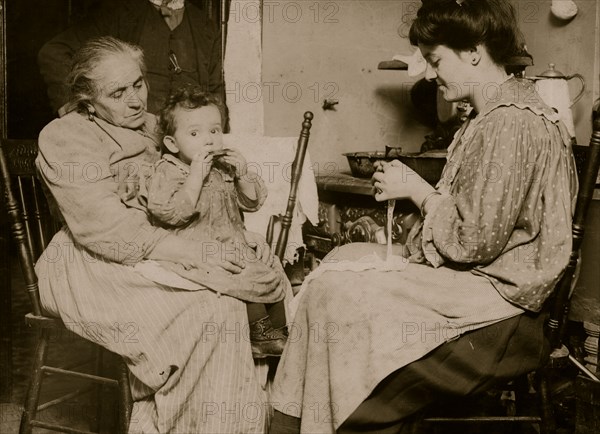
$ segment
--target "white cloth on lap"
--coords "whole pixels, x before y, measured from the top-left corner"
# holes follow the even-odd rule
[[[182,277],[173,271],[163,268],[160,264],[152,260],[145,260],[138,263],[133,267],[135,271],[147,278],[157,283],[179,289],[195,291],[207,288],[205,286]]]
[[[367,254],[356,260],[335,260],[335,255],[330,255],[323,259],[319,267],[310,273],[304,280],[299,291],[290,303],[290,310],[294,315],[300,300],[304,294],[310,282],[320,276],[327,271],[343,271],[360,272],[370,270],[374,270],[382,272],[403,271],[409,265],[409,260],[401,256],[393,255],[388,258],[382,258],[375,250],[371,253]]]

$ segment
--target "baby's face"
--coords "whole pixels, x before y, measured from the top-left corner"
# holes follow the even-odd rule
[[[184,162],[189,164],[195,155],[201,152],[215,151],[223,149],[223,137],[221,121],[221,115],[217,107],[210,105],[190,110],[177,108],[174,113],[175,126],[176,130],[172,137],[175,145],[179,149],[178,157]]]

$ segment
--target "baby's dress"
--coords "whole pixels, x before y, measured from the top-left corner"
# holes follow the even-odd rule
[[[235,177],[214,165],[205,181],[197,204],[193,204],[188,195],[180,189],[189,174],[189,166],[173,156],[166,154],[156,165],[153,175],[140,184],[140,200],[147,201],[146,206],[155,223],[173,231],[179,236],[198,241],[203,241],[202,254],[208,258],[212,255],[220,255],[222,259],[240,259],[239,254],[247,266],[238,274],[234,274],[220,268],[209,266],[187,267],[181,264],[167,261],[156,261],[164,268],[172,271],[188,280],[200,284],[217,292],[229,295],[242,300],[261,303],[272,303],[283,299],[286,280],[283,269],[278,262],[272,269],[256,257],[255,252],[246,242],[241,211],[252,212],[257,211],[264,202],[268,193],[261,178],[251,173],[248,177],[254,184],[257,198],[252,200],[236,189]]]

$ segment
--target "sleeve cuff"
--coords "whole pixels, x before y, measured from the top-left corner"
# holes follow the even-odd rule
[[[249,212],[255,212],[259,210],[265,202],[267,196],[267,192],[266,188],[262,179],[258,178],[253,184],[255,189],[256,199],[253,200],[248,198],[239,188],[237,189],[238,197],[238,202],[242,211]]]
[[[86,249],[96,255],[109,261],[120,263],[124,265],[132,266],[144,259],[146,259],[160,241],[170,233],[167,230],[149,225],[140,228],[133,238],[127,240],[121,239],[117,241],[92,241],[83,245]]]

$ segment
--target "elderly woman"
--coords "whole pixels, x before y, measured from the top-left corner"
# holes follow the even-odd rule
[[[296,339],[289,340],[275,378],[273,400],[276,410],[271,433],[362,432],[397,433],[406,428],[408,418],[437,399],[475,392],[489,386],[495,376],[513,376],[536,367],[547,355],[539,312],[565,269],[571,249],[572,207],[577,188],[569,134],[555,112],[541,101],[530,82],[517,80],[504,72],[507,59],[519,48],[519,35],[513,10],[507,0],[424,0],[410,31],[410,42],[418,48],[427,62],[426,79],[437,81],[446,101],[468,100],[475,109],[448,149],[448,162],[436,190],[400,162],[383,163],[373,177],[377,200],[409,198],[419,207],[424,218],[410,230],[411,263],[402,271],[339,271],[342,259],[357,259],[365,253],[365,246],[346,245],[325,259],[338,262],[311,281],[300,301],[294,321]]]
[[[71,112],[45,126],[39,137],[38,169],[65,222],[36,266],[43,305],[85,337],[98,342],[125,359],[133,376],[132,391],[135,400],[130,432],[159,433],[173,432],[248,433],[264,431],[262,390],[256,379],[249,341],[245,303],[237,299],[207,290],[185,291],[157,284],[136,273],[132,266],[143,259],[165,260],[208,270],[218,267],[238,274],[245,264],[238,251],[227,250],[218,242],[208,244],[185,239],[151,225],[145,211],[135,200],[140,172],[149,169],[160,156],[155,129],[155,117],[146,112],[147,89],[142,52],[139,48],[110,37],[105,37],[87,42],[76,55],[70,77],[72,96]],[[257,254],[265,263],[274,260],[266,247]]]

